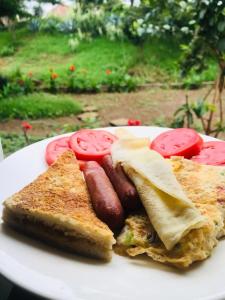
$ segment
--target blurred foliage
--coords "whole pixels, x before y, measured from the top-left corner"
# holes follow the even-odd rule
[[[20,133],[22,134],[10,133],[0,132],[0,136],[2,144],[4,155],[5,156],[7,156],[20,149],[28,145],[27,144],[27,143],[22,132]],[[39,141],[45,138],[47,138],[47,136],[40,137],[30,136],[29,134],[29,140],[31,144]]]
[[[60,95],[53,95],[45,93],[33,93],[35,94],[23,95],[19,95],[14,97],[10,97],[2,100],[0,100],[0,120],[15,118],[24,120],[28,118],[33,119],[52,117],[56,117],[72,115],[80,113],[82,110],[81,105],[72,98],[68,96]]]

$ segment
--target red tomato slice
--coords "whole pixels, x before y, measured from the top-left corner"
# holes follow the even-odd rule
[[[77,159],[82,160],[94,160],[100,162],[103,156],[109,154],[110,152],[111,145],[117,140],[117,137],[110,133],[106,131],[102,130],[97,130],[85,129],[75,132],[70,138],[69,143],[71,148],[75,153]]]
[[[50,165],[56,161],[59,156],[63,153],[68,150],[71,150],[69,146],[69,137],[64,137],[54,140],[47,145],[46,149],[45,158],[48,165]]]
[[[183,156],[186,158],[190,158],[194,155],[196,155],[200,152],[203,142],[202,138],[199,135],[195,130],[187,128],[180,128],[171,130],[165,132],[156,137],[152,142],[150,148],[160,153],[163,157],[168,158],[172,156]]]
[[[211,165],[225,165],[225,142],[221,141],[212,141],[210,142],[205,142],[200,152],[197,156],[192,157],[192,160],[199,163]]]

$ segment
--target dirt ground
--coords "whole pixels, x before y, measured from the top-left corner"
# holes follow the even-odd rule
[[[132,93],[117,93],[89,94],[73,95],[74,99],[80,102],[83,106],[88,105],[93,105],[97,107],[98,118],[97,125],[100,126],[108,126],[111,120],[121,118],[129,118],[140,119],[143,125],[155,125],[168,126],[172,118],[174,112],[179,106],[185,102],[185,96],[188,95],[188,99],[192,101],[200,99],[206,94],[209,87],[205,87],[197,90],[180,90],[172,89],[152,88],[147,90],[139,91]],[[64,125],[71,126],[81,123],[75,115],[70,117],[62,117],[54,119],[43,119],[30,121],[33,127],[32,130],[32,135],[43,136],[53,132],[58,133],[66,126]],[[12,133],[13,132],[17,133],[21,132],[21,120],[12,120],[0,123],[0,131]]]

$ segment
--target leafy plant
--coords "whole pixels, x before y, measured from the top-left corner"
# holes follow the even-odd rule
[[[225,76],[225,3],[222,1],[210,0],[212,1],[201,1],[200,0],[192,2],[192,14],[193,24],[194,24],[190,42],[183,46],[184,54],[184,58],[181,66],[183,75],[186,75],[190,70],[194,69],[199,72],[202,72],[206,67],[207,57],[212,56],[218,64],[218,74],[214,86],[215,90],[214,95],[207,104],[206,100],[211,93],[212,89],[210,87],[210,91],[206,96],[199,107],[204,108],[200,112],[208,113],[204,118],[198,114],[198,110],[195,109],[195,114],[197,111],[197,117],[201,119],[203,129],[206,134],[212,134],[217,137],[222,130],[223,132],[224,124],[224,110],[222,98],[222,94],[224,90]],[[207,106],[212,108],[207,111]],[[218,111],[218,116],[214,113]]]
[[[50,70],[50,91],[54,93],[57,91],[57,82],[58,74],[51,69]]]
[[[125,72],[125,70],[121,69],[116,70],[112,70],[112,71],[108,69],[107,71],[106,69],[106,78],[104,82],[104,83],[106,86],[108,92],[129,92],[134,91],[137,87],[138,82],[137,78],[133,77]]]
[[[68,90],[71,92],[75,92],[80,93],[85,92],[90,93],[94,93],[99,92],[100,88],[101,88],[101,84],[94,79],[84,75],[79,75],[76,75],[76,77],[72,77],[69,82],[69,85]]]
[[[23,134],[9,133],[0,132],[0,136],[2,144],[4,155],[7,156],[20,149],[28,145],[25,139]],[[47,137],[45,136],[29,136],[29,141],[30,143],[34,143],[40,141],[45,138]]]
[[[11,96],[18,95],[22,95],[24,92],[23,88],[19,83],[15,82],[7,82],[7,84],[3,86],[2,91],[0,93],[0,99],[4,99],[9,97]]]
[[[4,76],[0,75],[0,94],[1,92],[6,85],[7,85],[8,81],[8,79]]]
[[[53,33],[58,31],[58,27],[60,23],[60,20],[54,17],[50,17],[44,20],[42,20],[40,27],[40,29],[44,31],[44,32]]]
[[[2,49],[0,51],[0,56],[3,57],[8,56],[12,56],[15,52],[15,48],[13,46],[9,45],[7,46],[2,47]]]
[[[70,19],[68,20],[66,20],[61,22],[57,25],[57,29],[58,31],[66,34],[71,33],[75,31],[75,24],[74,20]]]
[[[41,24],[41,20],[38,18],[32,18],[28,25],[28,29],[32,32],[36,32],[40,31]]]
[[[216,111],[216,109],[215,105],[210,102],[206,102],[206,97],[197,101],[190,103],[189,102],[187,96],[186,97],[186,102],[177,109],[174,114],[174,119],[171,124],[171,127],[176,128],[182,127],[195,128],[200,126],[195,122],[198,120],[201,126],[199,129],[205,133],[207,133],[207,129],[209,118],[210,115]],[[224,125],[219,122],[217,122],[213,124],[214,128],[212,129],[210,133],[217,137],[221,132],[225,132],[225,125]]]

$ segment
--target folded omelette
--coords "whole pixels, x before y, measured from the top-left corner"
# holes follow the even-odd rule
[[[225,168],[199,165],[191,161],[180,158],[173,158],[170,160],[165,160],[158,154],[147,147],[146,143],[142,138],[142,143],[139,141],[119,141],[113,146],[112,153],[114,163],[122,163],[125,171],[135,185],[138,191],[145,210],[127,218],[125,227],[117,240],[116,250],[120,253],[132,256],[145,253],[157,261],[171,264],[178,267],[188,267],[193,261],[202,260],[208,257],[217,243],[219,238],[224,235],[224,214],[225,192]]]

